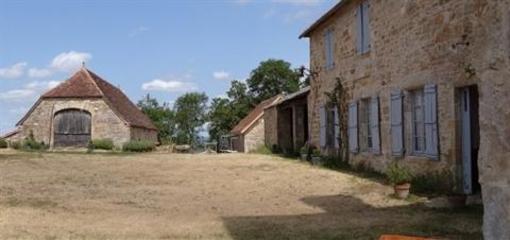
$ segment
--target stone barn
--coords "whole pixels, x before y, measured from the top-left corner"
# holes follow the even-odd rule
[[[117,147],[131,140],[145,140],[157,142],[157,130],[151,120],[137,108],[120,89],[112,85],[91,71],[83,67],[70,78],[54,88],[43,94],[27,113],[17,124],[17,130],[5,137],[9,141],[18,141],[32,134],[37,141],[49,144],[51,148],[58,147],[85,147],[92,139],[111,139]]]
[[[231,142],[233,150],[240,152],[249,152],[255,150],[260,146],[264,145],[265,141],[264,114],[264,108],[279,101],[282,96],[278,95],[262,102],[258,105],[244,118],[231,130]]]

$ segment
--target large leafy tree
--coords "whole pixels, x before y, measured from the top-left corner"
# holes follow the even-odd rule
[[[158,137],[160,141],[164,143],[171,142],[173,137],[175,133],[174,113],[169,107],[167,103],[160,104],[156,98],[152,98],[148,93],[144,98],[139,101],[137,105],[152,121],[158,130]]]
[[[192,93],[187,93],[178,98],[174,106],[176,127],[176,142],[179,144],[193,144],[197,143],[199,130],[203,126],[207,119],[207,104],[208,98],[205,93],[190,92]]]
[[[227,93],[228,98],[229,97],[232,110],[232,114],[233,120],[236,123],[246,116],[249,112],[254,106],[254,99],[249,95],[248,90],[246,84],[240,81],[235,80],[231,82],[231,86]]]
[[[247,81],[250,95],[252,96],[255,103],[257,103],[281,93],[290,93],[299,90],[300,83],[298,71],[291,69],[291,64],[283,60],[270,59],[260,63],[258,67],[252,71]]]
[[[219,141],[221,136],[229,133],[229,132],[236,123],[235,117],[234,117],[232,104],[229,99],[223,98],[213,98],[210,108],[208,120],[209,120],[209,135],[211,140]]]

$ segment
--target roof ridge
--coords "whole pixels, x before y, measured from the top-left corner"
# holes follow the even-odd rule
[[[94,85],[98,90],[103,97],[104,99],[105,95],[104,93],[101,89],[97,84],[94,78],[90,75],[89,70],[85,67],[83,66],[80,70],[80,71],[84,71],[88,79],[92,81]]]

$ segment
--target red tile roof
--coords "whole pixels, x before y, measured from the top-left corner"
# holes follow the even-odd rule
[[[269,99],[265,100],[259,104],[244,118],[231,130],[231,134],[236,135],[244,134],[248,129],[262,117],[264,113],[264,109],[268,106],[280,100],[282,97],[280,94]]]
[[[83,68],[76,72],[73,76],[56,87],[43,94],[36,104],[32,108],[22,119],[17,125],[21,125],[35,108],[40,103],[41,99],[68,98],[102,98],[117,115],[128,124],[133,127],[137,127],[157,130],[157,129],[149,118],[142,112],[138,108],[121,90],[104,80],[96,74],[85,68]]]

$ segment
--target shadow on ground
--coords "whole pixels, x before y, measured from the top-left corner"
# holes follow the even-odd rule
[[[349,196],[337,195],[335,196],[317,196],[305,198],[301,200],[308,205],[318,207],[324,211],[323,213],[313,214],[282,216],[254,216],[224,217],[223,221],[232,238],[237,240],[254,239],[377,239],[380,235],[385,233],[404,234],[418,236],[433,236],[450,239],[482,239],[481,231],[482,219],[482,206],[467,207],[462,209],[428,209],[420,204],[396,207],[376,208],[364,203],[359,199]]]

